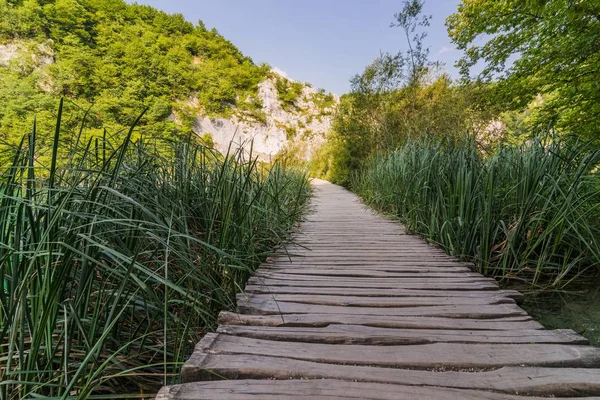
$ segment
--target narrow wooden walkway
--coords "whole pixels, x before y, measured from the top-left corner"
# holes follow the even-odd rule
[[[600,383],[600,348],[586,346],[587,340],[570,330],[545,330],[516,304],[523,298],[518,292],[499,289],[495,281],[472,272],[469,264],[460,262],[415,236],[405,234],[401,225],[384,219],[362,206],[354,195],[341,188],[322,181],[315,181],[316,194],[310,212],[296,237],[296,244],[287,246],[262,266],[238,298],[238,313],[221,312],[218,331],[203,338],[182,370],[184,384],[163,388],[157,399],[182,400],[219,399],[521,399],[551,397],[600,399]]]

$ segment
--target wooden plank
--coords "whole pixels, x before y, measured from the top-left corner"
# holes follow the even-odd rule
[[[354,257],[367,255],[371,256],[375,255],[398,258],[423,258],[423,251],[427,251],[427,258],[433,261],[438,260],[457,261],[444,253],[432,252],[425,248],[409,250],[409,249],[400,250],[368,249],[341,249],[325,248],[321,250],[312,249],[304,251],[297,249],[292,249],[285,251],[279,251],[273,254],[276,256],[289,257],[321,258],[322,257]]]
[[[400,278],[406,279],[417,278],[424,278],[428,279],[435,278],[442,278],[446,280],[453,279],[473,278],[477,280],[487,280],[490,278],[483,278],[480,274],[468,272],[444,272],[440,273],[436,272],[406,272],[402,271],[396,272],[387,271],[348,269],[342,270],[309,268],[294,268],[270,269],[262,268],[257,272],[256,276],[281,277],[283,273],[288,277],[304,276],[349,277],[355,277]]]
[[[231,335],[270,340],[308,342],[312,343],[347,344],[392,345],[442,343],[513,343],[570,344],[583,345],[590,343],[587,339],[571,330],[526,330],[522,329],[509,331],[493,330],[469,330],[447,329],[443,330],[382,328],[359,325],[350,325],[333,324],[323,327],[284,327],[221,325],[216,332]]]
[[[444,343],[398,346],[345,345],[274,341],[208,333],[205,337],[213,340],[202,340],[196,347],[194,353],[258,355],[287,358],[334,364],[348,364],[400,368],[423,369],[443,368],[448,369],[476,369],[499,368],[506,366],[522,366],[596,368],[600,367],[600,347],[553,344],[478,344]],[[197,361],[201,356],[192,355],[188,367],[198,366]]]
[[[308,269],[297,274],[285,273],[274,270],[260,270],[254,277],[281,280],[319,280],[329,282],[333,280],[340,282],[354,282],[377,283],[394,281],[430,283],[435,282],[466,282],[473,283],[488,282],[497,285],[497,282],[491,278],[479,276],[470,276],[463,273],[435,274],[437,273],[401,273],[370,271],[363,271],[353,270],[339,271],[331,270],[330,272],[318,273],[313,273]]]
[[[318,305],[328,305],[350,307],[411,307],[449,305],[474,305],[516,304],[513,299],[503,296],[497,292],[491,292],[496,295],[477,297],[364,297],[347,295],[343,296],[333,295],[279,294],[272,293],[268,294],[251,294],[241,293],[237,295],[238,303],[258,305],[267,302],[288,302]]]
[[[362,314],[380,316],[424,316],[431,317],[435,316],[453,318],[472,318],[487,319],[527,315],[525,311],[514,305],[505,304],[493,305],[452,305],[404,307],[391,308],[339,306],[319,305],[274,301],[254,302],[239,300],[237,308],[238,312],[249,314],[277,315],[286,314],[321,314],[325,313],[334,314],[345,314],[358,315]]]
[[[354,382],[342,380],[324,379],[311,380],[307,379],[295,379],[293,380],[227,380],[189,383],[163,388],[156,397],[157,400],[246,400],[250,399],[265,400],[294,400],[298,399],[317,400],[362,400],[366,399],[375,400],[524,400],[537,400],[548,399],[544,397],[527,397],[484,391],[447,388],[439,388],[365,382]],[[580,400],[600,400],[600,397],[576,397]],[[575,397],[563,397],[562,400],[575,400]]]
[[[435,258],[440,257],[451,260],[455,259],[439,249],[436,251],[425,246],[412,246],[410,247],[401,245],[397,246],[368,246],[362,247],[356,246],[343,246],[330,244],[326,246],[318,247],[313,245],[304,247],[290,248],[289,247],[277,250],[276,254],[305,256],[340,255],[359,255],[368,252],[376,252],[379,254],[392,255],[396,255],[400,257],[407,255],[409,256],[423,254],[423,251],[427,251],[427,257]]]
[[[309,241],[302,240],[301,242],[296,241],[279,247],[276,251],[305,251],[309,252],[318,251],[341,250],[349,250],[354,252],[363,251],[397,251],[402,252],[427,250],[428,253],[437,254],[448,256],[448,254],[438,247],[424,242],[409,244],[396,241],[397,240],[367,242],[363,240],[349,243],[348,241],[340,242],[317,242],[306,243]]]
[[[413,282],[417,282],[426,284],[431,283],[459,282],[468,283],[491,283],[497,286],[497,282],[491,278],[476,276],[462,276],[459,274],[446,277],[428,277],[427,273],[421,274],[396,274],[390,273],[380,277],[375,276],[371,277],[367,276],[351,276],[352,272],[348,271],[348,276],[338,276],[334,278],[325,275],[311,275],[309,271],[304,274],[287,274],[274,271],[264,271],[257,273],[255,277],[259,279],[263,278],[284,281],[288,280],[301,281],[305,280],[312,281],[319,281],[330,282],[333,278],[336,282],[367,283]]]
[[[472,265],[460,262],[438,261],[435,262],[431,261],[416,260],[412,261],[392,260],[384,261],[368,261],[370,262],[348,260],[344,261],[339,260],[335,261],[328,260],[324,261],[316,260],[291,260],[281,257],[275,260],[275,264],[290,267],[301,268],[305,266],[318,266],[322,265],[335,266],[377,266],[393,267],[397,269],[424,267],[433,267],[441,269],[465,266],[472,270]],[[270,261],[268,265],[272,265],[273,261]]]
[[[333,324],[363,325],[368,326],[389,328],[424,329],[454,329],[477,330],[521,330],[543,329],[542,325],[528,316],[500,318],[496,319],[461,319],[442,317],[377,316],[362,314],[358,315],[346,314],[296,314],[274,315],[249,315],[227,312],[220,312],[219,317],[219,323],[230,325],[279,326],[321,327]]]
[[[309,287],[279,286],[247,285],[245,289],[245,293],[297,294],[318,295],[346,295],[370,297],[451,297],[482,298],[500,295],[514,299],[518,304],[524,297],[520,292],[512,290],[500,290],[462,291],[440,290],[400,289],[386,289],[388,290],[355,288],[350,289],[330,287]]]
[[[579,368],[509,367],[497,369],[470,372],[464,371],[439,371],[381,368],[371,366],[335,365],[285,358],[256,355],[207,354],[197,369],[206,371],[202,378],[209,380],[216,377],[231,379],[276,379],[280,380],[299,379],[341,379],[349,381],[388,383],[406,385],[444,387],[448,388],[488,390],[511,394],[522,394],[544,396],[581,396],[600,395],[600,376],[597,369]]]
[[[290,258],[294,260],[323,261],[343,261],[347,260],[352,261],[370,262],[383,261],[393,261],[398,259],[399,257],[395,255],[375,254],[366,254],[349,255],[312,255],[308,256],[290,255],[286,255],[285,258]],[[406,255],[401,257],[403,261],[420,261],[423,259],[423,255],[415,254],[410,256]],[[431,257],[427,263],[431,264],[439,262],[455,263],[455,260],[442,258],[435,258]]]
[[[426,273],[451,274],[459,272],[469,273],[473,271],[467,267],[457,266],[397,266],[386,264],[349,264],[343,265],[335,264],[305,263],[299,268],[293,263],[280,262],[276,263],[263,264],[259,271],[273,271],[290,270],[305,271],[310,273],[314,270],[323,271],[376,271],[400,273]]]
[[[248,284],[264,286],[268,287],[273,286],[319,287],[356,288],[402,289],[437,290],[458,290],[462,291],[477,290],[499,290],[498,284],[492,281],[466,282],[435,282],[398,280],[394,281],[386,280],[374,281],[368,282],[356,280],[348,281],[341,281],[338,279],[331,279],[327,281],[319,280],[309,280],[305,279],[301,280],[283,280],[257,277],[253,277],[248,280]]]

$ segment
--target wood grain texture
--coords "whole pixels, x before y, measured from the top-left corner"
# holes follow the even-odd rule
[[[548,397],[527,397],[487,391],[429,387],[363,382],[356,382],[344,380],[325,379],[307,380],[295,379],[293,380],[238,380],[203,382],[195,382],[163,389],[159,395],[161,400],[294,400],[298,399],[315,400],[458,400],[541,400]],[[583,399],[590,400],[600,400],[600,397],[562,397],[563,400]]]
[[[472,369],[499,368],[505,366],[542,366],[586,368],[600,368],[600,348],[589,346],[582,346],[555,344],[520,344],[438,343],[407,346],[343,345],[298,342],[287,342],[241,337],[212,333],[205,337],[215,336],[208,346],[202,341],[196,346],[195,353],[259,355],[311,361],[322,363],[364,365],[397,368],[430,369],[438,368],[455,369]],[[188,363],[188,368],[192,368],[193,361]]]
[[[360,325],[331,324],[323,327],[278,327],[231,325],[221,325],[216,332],[229,335],[270,340],[316,343],[341,344],[397,345],[426,344],[443,342],[454,343],[494,343],[525,344],[529,343],[568,344],[584,345],[589,343],[587,339],[569,329],[549,330],[511,330],[507,331],[497,330],[472,330],[446,329],[442,330],[383,328]]]
[[[283,294],[277,294],[273,293],[265,294],[250,294],[242,293],[237,296],[238,300],[238,304],[245,302],[252,304],[261,304],[265,302],[288,302],[319,305],[329,305],[351,307],[385,307],[389,308],[431,306],[446,305],[471,305],[475,306],[482,305],[509,304],[515,304],[514,300],[501,294],[484,296],[479,298],[471,297],[428,297],[424,296],[418,297],[371,297],[347,295]]]
[[[520,292],[512,290],[484,291],[462,291],[440,290],[399,289],[386,289],[388,290],[355,288],[349,290],[345,288],[327,287],[285,286],[247,285],[245,289],[246,294],[256,293],[265,294],[292,294],[315,295],[336,295],[340,296],[349,295],[356,297],[442,297],[481,298],[493,297],[499,295],[513,299],[518,303],[523,301],[524,297]]]
[[[426,317],[420,316],[416,317],[400,316],[379,316],[364,314],[355,315],[351,314],[296,314],[274,315],[252,315],[224,312],[220,312],[219,317],[219,324],[241,325],[274,326],[322,327],[332,324],[341,324],[360,325],[389,328],[424,329],[455,329],[478,330],[515,330],[544,329],[540,323],[532,320],[530,316],[511,317],[492,319],[478,319],[474,318],[462,319],[443,317]]]
[[[489,319],[527,315],[519,306],[507,304],[489,305],[449,305],[402,307],[362,307],[319,305],[268,300],[261,302],[254,302],[238,299],[238,312],[249,314],[271,315],[294,314],[311,314],[315,313],[322,314],[337,314],[389,316],[414,316],[433,317]]]
[[[257,355],[234,355],[210,354],[204,359],[202,368],[213,373],[215,378],[240,379],[339,379],[366,382],[392,383],[404,385],[431,386],[468,389],[489,390],[513,394],[522,394],[550,396],[594,395],[600,388],[600,376],[595,369],[573,368],[507,367],[492,370],[472,371],[438,371],[380,368],[371,366],[339,365],[334,368],[330,365],[315,362]]]

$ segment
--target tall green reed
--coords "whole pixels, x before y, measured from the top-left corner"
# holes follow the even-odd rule
[[[51,398],[118,398],[118,393],[141,397],[176,379],[180,366],[200,336],[215,325],[217,311],[234,307],[234,296],[246,279],[278,241],[282,240],[302,213],[308,196],[307,180],[301,172],[279,165],[265,167],[243,150],[230,151],[227,156],[189,141],[165,143],[132,139],[135,124],[124,138],[115,141],[105,135],[86,140],[83,128],[66,145],[61,130],[61,107],[51,148],[38,144],[36,125],[22,141],[0,183],[0,375],[0,399]],[[38,162],[49,151],[51,163]]]
[[[354,176],[351,187],[371,205],[397,214],[409,229],[442,246],[451,254],[476,262],[482,273],[510,279],[518,279],[534,285],[549,285],[553,287],[563,287],[585,272],[597,273],[600,268],[600,178],[598,172],[600,151],[580,142],[534,140],[521,146],[502,146],[492,154],[483,155],[473,140],[465,139],[453,142],[411,141],[392,153],[374,158],[368,166]]]

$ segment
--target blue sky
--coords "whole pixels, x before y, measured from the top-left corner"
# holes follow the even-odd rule
[[[360,72],[382,51],[396,52],[407,47],[400,28],[390,28],[394,13],[399,12],[403,0],[176,0],[138,0],[139,3],[148,4],[170,13],[181,13],[190,21],[196,23],[200,18],[208,28],[214,27],[244,53],[258,63],[264,62],[284,72],[292,79],[306,82],[340,95],[349,91],[349,79],[355,74]],[[446,70],[455,78],[458,74],[453,66],[460,54],[451,43],[444,25],[445,18],[455,11],[460,0],[425,0],[425,13],[433,16],[427,42],[431,50],[431,59],[444,62]]]

